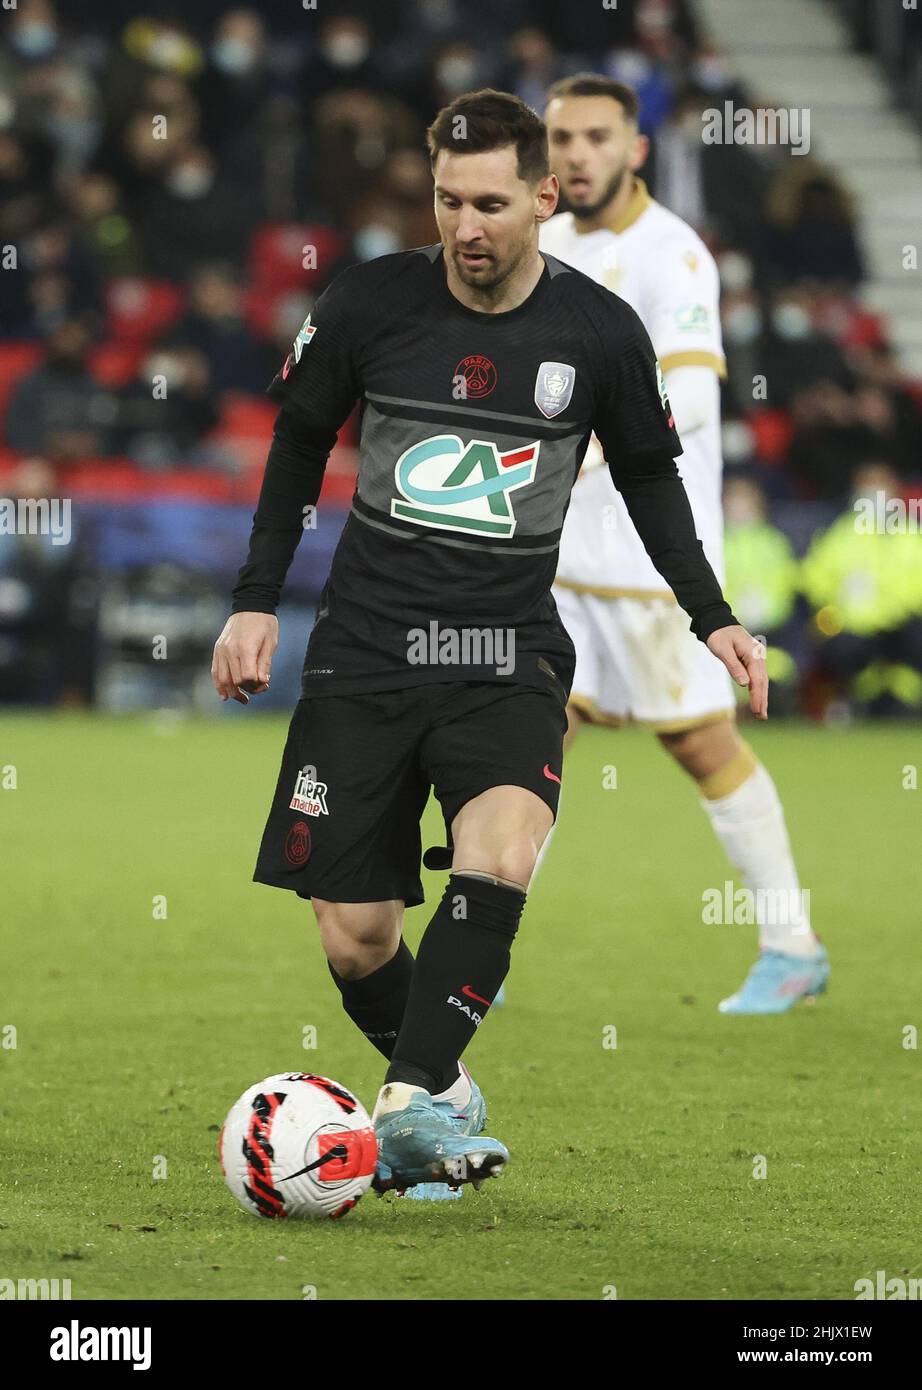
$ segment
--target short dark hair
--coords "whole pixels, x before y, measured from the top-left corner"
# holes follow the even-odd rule
[[[559,80],[550,86],[547,95],[547,102],[557,98],[588,96],[602,96],[609,97],[620,103],[628,119],[636,123],[638,116],[639,104],[637,95],[633,88],[602,75],[587,73],[579,73]]]
[[[540,116],[520,98],[509,93],[487,88],[471,93],[463,94],[441,109],[427,131],[427,146],[433,167],[441,150],[457,153],[480,153],[515,145],[518,177],[528,183],[535,183],[550,173],[546,126]]]

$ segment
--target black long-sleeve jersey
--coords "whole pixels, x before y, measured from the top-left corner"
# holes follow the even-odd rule
[[[303,524],[304,511],[319,495],[326,460],[356,401],[362,402],[357,486],[310,636],[302,680],[304,695],[391,690],[425,681],[510,679],[546,689],[554,680],[569,691],[575,656],[550,592],[568,499],[593,430],[599,437],[610,471],[652,560],[692,619],[691,628],[701,640],[734,620],[704,554],[674,459],[682,452],[655,352],[637,314],[613,293],[548,254],[536,288],[518,307],[504,313],[483,313],[461,304],[448,288],[441,244],[382,257],[342,272],[319,298],[268,393],[281,403],[245,564],[234,592],[233,611],[274,612]],[[407,656],[420,633],[504,632],[515,668],[492,660],[455,667]]]

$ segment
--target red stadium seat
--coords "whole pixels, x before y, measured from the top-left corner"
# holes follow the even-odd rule
[[[42,344],[33,342],[5,341],[0,343],[0,419],[4,418],[9,399],[19,381],[36,368],[45,357],[45,350]]]
[[[144,480],[146,475],[129,460],[113,458],[109,460],[86,459],[64,466],[59,471],[59,484],[66,494],[75,497],[120,500],[132,500],[144,495]]]
[[[252,335],[260,341],[271,342],[274,334],[277,310],[280,302],[289,297],[296,295],[300,292],[287,287],[279,288],[267,285],[255,285],[248,288],[244,297],[244,313],[247,326]],[[284,359],[286,352],[279,350],[279,367]],[[299,290],[303,293],[306,288],[302,285]]]
[[[148,475],[146,495],[150,497],[229,502],[234,499],[234,480],[228,475],[215,472],[202,472],[194,470],[177,470],[167,473]]]
[[[184,294],[179,287],[169,282],[133,277],[122,277],[111,280],[106,288],[107,327],[110,337],[122,341],[148,343],[161,334],[174,323],[181,313],[184,305]]]
[[[122,342],[114,341],[99,345],[90,353],[89,366],[93,375],[101,384],[115,388],[128,384],[135,376],[146,349],[145,344],[138,342]]]
[[[278,406],[270,400],[237,392],[226,392],[222,398],[221,420],[208,436],[208,440],[221,447],[223,451],[234,459],[241,477],[250,473],[261,476],[271,441],[272,429]]]
[[[346,251],[348,240],[341,232],[321,224],[280,223],[262,225],[254,235],[250,246],[249,273],[251,281],[265,290],[278,292],[296,289],[313,288],[328,278],[332,267]],[[314,248],[316,268],[310,269],[304,266],[305,247]]]
[[[279,406],[270,399],[237,392],[226,392],[222,399],[221,421],[218,427],[221,433],[260,438],[268,449],[272,428]]]
[[[69,495],[86,499],[132,501],[150,498],[166,499],[171,498],[231,502],[235,496],[234,480],[223,474],[194,470],[179,469],[161,473],[147,471],[124,459],[81,461],[61,469],[59,479],[61,488]]]
[[[784,411],[772,409],[751,412],[746,418],[754,433],[755,447],[755,454],[760,461],[770,466],[780,465],[784,461],[793,431],[790,419]]]

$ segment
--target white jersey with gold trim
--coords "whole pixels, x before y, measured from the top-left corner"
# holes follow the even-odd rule
[[[716,264],[704,243],[688,224],[650,197],[642,180],[635,179],[634,193],[617,230],[602,229],[581,234],[572,213],[557,214],[541,227],[540,247],[609,288],[634,308],[648,331],[665,375],[680,366],[708,366],[715,369],[702,388],[713,391],[705,424],[681,436],[684,453],[678,462],[703,547],[719,580],[723,581],[721,482],[722,469],[718,375],[725,373],[719,314],[719,279]],[[670,593],[648,556],[593,441],[572,496],[562,535],[556,583],[603,597]]]

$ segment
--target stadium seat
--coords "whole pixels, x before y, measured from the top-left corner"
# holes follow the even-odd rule
[[[150,472],[124,459],[86,460],[60,469],[60,485],[69,495],[86,499],[121,501],[170,498],[232,502],[235,498],[233,480],[224,474],[190,469],[179,469],[162,472]]]
[[[305,304],[309,303],[306,290],[302,284],[297,291],[291,288],[260,284],[248,287],[244,297],[244,313],[248,329],[258,341],[271,342],[275,331],[277,315],[280,304],[287,299],[302,299]],[[279,366],[284,358],[284,352],[279,351]]]
[[[252,282],[266,291],[280,292],[295,289],[312,288],[318,283],[326,280],[334,263],[345,254],[349,241],[343,233],[321,224],[280,223],[265,224],[257,230],[252,239],[249,260],[249,272]],[[304,268],[304,247],[315,248],[317,269],[313,270]]]
[[[41,343],[17,341],[1,341],[0,346],[0,419],[4,418],[8,402],[18,382],[36,368],[45,357],[45,349]]]
[[[756,457],[763,463],[772,466],[781,466],[785,460],[793,429],[789,416],[784,411],[773,409],[766,409],[752,412],[746,417],[754,435]]]
[[[107,329],[110,337],[122,341],[147,343],[159,336],[177,320],[184,306],[184,295],[181,288],[169,282],[135,277],[119,277],[110,281],[106,288]]]
[[[67,495],[85,498],[101,498],[109,500],[131,500],[144,495],[144,473],[128,460],[114,458],[109,460],[84,460],[61,467],[59,474],[59,484]]]
[[[89,360],[90,370],[97,381],[104,385],[115,388],[126,385],[134,378],[145,351],[145,344],[138,342],[126,342],[112,341],[100,345],[91,352]]]
[[[237,392],[226,392],[222,400],[221,419],[218,428],[222,434],[257,437],[267,446],[278,409],[277,404],[270,399]]]

